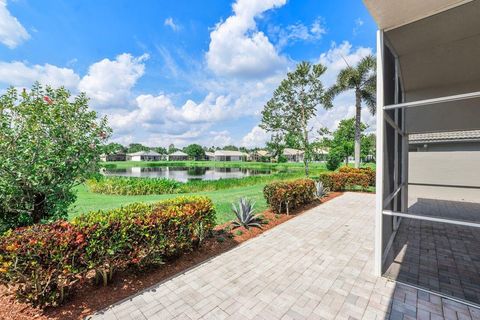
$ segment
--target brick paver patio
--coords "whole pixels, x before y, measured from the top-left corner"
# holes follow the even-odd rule
[[[394,259],[388,268],[385,275],[389,278],[412,284],[431,290],[480,304],[480,231],[475,227],[452,225],[443,223],[417,220],[413,219],[403,219],[392,247]],[[409,213],[439,217],[446,217],[472,221],[478,221],[480,217],[480,204],[474,203],[428,199],[421,199],[409,208]]]
[[[480,319],[480,310],[377,277],[373,276],[374,196],[360,193],[348,193],[317,207],[209,261],[94,315],[92,319],[417,319]]]

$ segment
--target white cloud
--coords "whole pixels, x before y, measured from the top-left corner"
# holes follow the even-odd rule
[[[241,141],[241,145],[245,147],[261,147],[265,146],[266,142],[270,140],[271,134],[267,132],[258,126],[254,126],[251,131],[244,136]]]
[[[29,39],[30,37],[29,33],[26,30],[20,23],[17,18],[11,15],[7,8],[7,4],[6,0],[0,0],[0,42],[7,46],[8,48],[12,49],[16,47],[21,43]]]
[[[208,51],[206,55],[208,67],[218,75],[223,76],[256,77],[262,77],[270,75],[276,71],[285,67],[288,63],[287,59],[279,54],[274,46],[263,32],[257,30],[255,18],[270,9],[282,6],[286,3],[286,0],[264,0],[260,1],[244,0],[237,0],[233,5],[234,14],[229,17],[223,22],[217,24],[215,28],[210,35],[211,39]]]
[[[61,68],[50,64],[40,65],[34,65],[30,66],[23,62],[14,61],[12,62],[0,62],[0,83],[4,83],[5,85],[19,87],[29,87],[36,81],[40,82],[41,84],[48,85],[55,87],[64,86],[71,90],[75,90],[81,78],[71,69],[67,68]]]
[[[294,44],[299,41],[316,41],[322,38],[326,31],[321,18],[317,18],[310,26],[304,24],[300,22],[283,28],[279,26],[273,27],[270,31],[275,38],[277,39],[276,44],[278,48],[282,48],[288,45]]]
[[[173,31],[177,31],[180,30],[180,26],[174,22],[174,21],[172,17],[170,17],[166,19],[165,18],[164,25],[170,27]]]
[[[364,21],[360,18],[358,18],[354,21],[355,25],[352,32],[354,36],[358,35],[359,32],[361,28],[364,24]]]
[[[150,57],[146,54],[138,57],[134,57],[130,54],[124,53],[117,56],[115,60],[104,59],[91,65],[88,70],[88,73],[82,79],[79,84],[79,91],[85,91],[90,98],[94,106],[99,107],[111,107],[128,104],[131,99],[131,90],[134,86],[139,78],[145,73],[145,61]]]

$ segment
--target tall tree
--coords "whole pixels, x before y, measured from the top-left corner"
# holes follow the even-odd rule
[[[191,144],[184,148],[184,152],[187,153],[190,158],[195,160],[196,161],[200,160],[205,158],[205,152],[202,146],[201,146],[197,144]]]
[[[332,107],[333,98],[339,94],[346,91],[353,90],[355,94],[355,105],[356,109],[355,124],[355,141],[354,145],[355,167],[358,168],[360,164],[361,148],[361,114],[362,102],[366,104],[372,114],[375,114],[376,110],[376,62],[374,57],[370,55],[365,57],[354,67],[347,65],[347,67],[339,72],[336,82],[327,92],[326,97],[327,107]]]
[[[282,81],[280,85],[274,92],[273,96],[264,107],[260,127],[269,132],[278,133],[285,138],[288,135],[295,137],[299,137],[299,148],[304,151],[304,157],[305,173],[308,177],[309,172],[309,168],[308,164],[311,159],[312,152],[309,139],[309,120],[315,116],[318,106],[324,104],[324,88],[320,78],[327,68],[320,64],[313,65],[308,62],[302,62],[297,65],[297,69],[287,74],[287,78]]]

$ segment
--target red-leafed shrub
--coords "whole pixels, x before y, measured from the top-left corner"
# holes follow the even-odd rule
[[[315,198],[316,189],[315,182],[310,179],[299,179],[292,181],[274,182],[266,185],[263,190],[265,199],[273,211],[280,214],[282,211],[286,212],[312,202]]]
[[[165,260],[197,246],[204,237],[209,234],[215,225],[215,212],[211,200],[203,197],[182,197],[159,202],[153,204],[137,203],[113,210],[93,212],[75,219],[74,223],[86,232],[87,238],[86,254],[90,269],[96,270],[97,278],[106,285],[115,271],[125,269],[131,266],[142,267],[161,264]]]
[[[79,217],[71,222],[62,221],[12,230],[0,237],[0,281],[4,284],[15,286],[18,298],[40,306],[53,306],[61,303],[76,281],[85,279],[90,270],[96,270],[97,279],[107,284],[114,271],[127,269],[133,267],[137,268],[161,264],[164,260],[172,258],[181,253],[196,248],[211,232],[215,224],[215,210],[210,199],[203,197],[182,197],[150,204],[134,204],[114,210],[93,212]]]
[[[319,180],[323,183],[324,187],[328,188],[332,191],[341,191],[352,188],[356,186],[360,187],[364,190],[368,189],[369,186],[375,186],[375,171],[369,168],[361,168],[357,169],[348,167],[341,167],[338,172],[333,172],[325,173],[321,174]]]
[[[364,174],[368,176],[368,185],[371,186],[375,186],[376,180],[376,175],[375,170],[372,169],[368,167],[359,168],[355,168],[346,166],[342,166],[338,171],[344,173],[355,173]]]
[[[80,280],[87,269],[85,258],[85,235],[77,228],[65,220],[54,223],[21,228],[8,232],[0,238],[0,281],[7,285],[14,285],[18,300],[28,301],[35,305],[56,305],[62,302],[76,281]]]

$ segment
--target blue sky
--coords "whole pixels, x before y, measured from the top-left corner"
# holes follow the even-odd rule
[[[328,69],[323,81],[327,85],[333,83],[337,72],[346,65],[344,59],[353,64],[366,55],[374,53],[376,26],[360,0],[327,1],[317,0],[247,0],[225,1],[216,0],[138,1],[119,0],[115,1],[73,0],[66,1],[0,0],[0,91],[11,85],[19,88],[28,87],[35,81],[55,86],[64,85],[75,94],[84,90],[91,99],[91,107],[102,115],[107,115],[114,130],[113,140],[123,143],[140,142],[152,146],[173,144],[181,146],[194,142],[209,145],[235,144],[249,146],[261,146],[270,136],[258,127],[260,111],[286,73],[302,60],[325,64]],[[312,128],[324,126],[334,129],[339,120],[353,115],[353,96],[345,93],[336,99],[334,111],[320,110],[311,124]],[[374,117],[364,112],[364,121],[374,127]]]

